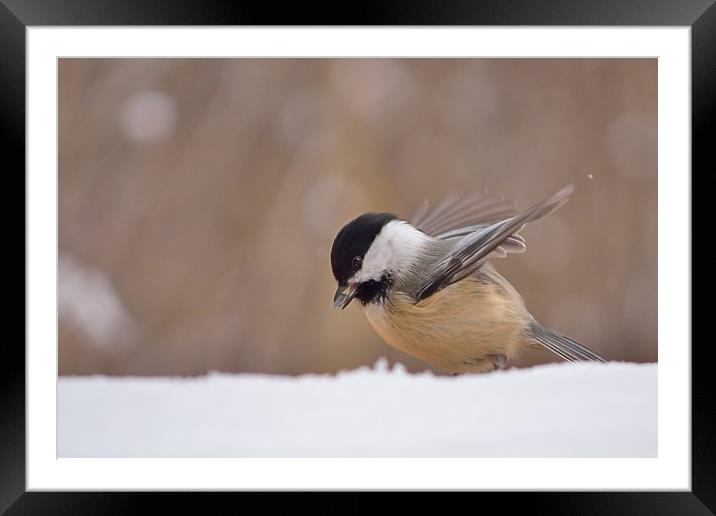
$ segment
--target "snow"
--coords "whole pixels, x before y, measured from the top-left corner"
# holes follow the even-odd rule
[[[657,453],[657,364],[595,363],[555,364],[476,375],[445,377],[428,373],[408,374],[400,364],[389,370],[386,361],[379,361],[373,369],[366,367],[333,375],[280,376],[212,373],[203,377],[61,377],[58,386],[58,457],[655,457]]]

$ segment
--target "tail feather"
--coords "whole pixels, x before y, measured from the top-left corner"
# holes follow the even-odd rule
[[[544,326],[534,321],[530,327],[531,334],[542,346],[568,361],[588,361],[607,362],[604,358],[582,345],[552,329]]]

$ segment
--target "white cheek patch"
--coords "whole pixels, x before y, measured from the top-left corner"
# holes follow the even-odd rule
[[[419,255],[421,249],[428,237],[412,226],[404,222],[395,220],[387,223],[375,239],[364,257],[362,268],[351,278],[352,282],[362,282],[370,280],[380,280],[385,272],[395,273],[406,269]]]

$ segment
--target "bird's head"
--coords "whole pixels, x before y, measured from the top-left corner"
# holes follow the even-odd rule
[[[334,307],[344,309],[354,297],[358,299],[364,304],[383,300],[395,278],[406,272],[417,256],[426,236],[419,230],[394,215],[387,213],[366,213],[349,222],[338,233],[334,240],[331,252],[331,263],[333,274],[339,285],[334,297]]]

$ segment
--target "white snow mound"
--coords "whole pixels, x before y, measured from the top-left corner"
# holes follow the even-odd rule
[[[429,373],[409,374],[399,365],[390,370],[385,361],[379,361],[373,369],[367,367],[332,375],[281,376],[213,373],[204,377],[61,377],[58,386],[58,457],[655,457],[657,453],[657,364],[599,363],[557,364],[459,377],[439,377]]]

